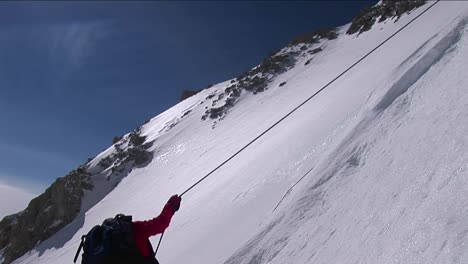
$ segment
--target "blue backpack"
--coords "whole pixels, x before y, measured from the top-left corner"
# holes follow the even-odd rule
[[[112,218],[106,219],[102,224],[94,226],[86,235],[82,236],[81,242],[74,259],[75,264],[77,260],[81,249],[83,249],[82,259],[81,263],[83,264],[132,263],[136,263],[136,260],[140,258],[140,254],[134,242],[132,227],[132,217],[119,214]]]

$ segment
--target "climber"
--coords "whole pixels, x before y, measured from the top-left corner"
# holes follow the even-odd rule
[[[146,221],[137,221],[132,223],[134,241],[144,261],[141,263],[158,263],[154,256],[153,249],[149,240],[149,237],[162,233],[168,227],[172,217],[179,209],[181,201],[181,197],[177,195],[173,195],[168,201],[164,207],[160,215],[150,220]]]
[[[147,221],[136,221],[132,222],[132,217],[120,214],[113,218],[106,219],[101,226],[96,226],[89,231],[88,234],[82,237],[82,241],[75,256],[74,262],[76,262],[82,247],[83,249],[82,260],[81,264],[157,264],[159,263],[155,257],[153,249],[149,240],[150,237],[164,232],[168,226],[173,216],[179,209],[181,201],[181,196],[173,195],[167,202],[159,216]]]

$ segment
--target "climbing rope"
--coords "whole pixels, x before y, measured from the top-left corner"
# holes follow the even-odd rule
[[[263,132],[256,137],[243,147],[207,174],[196,182],[183,192],[182,192],[180,196],[183,196],[215,172],[220,168],[231,160],[251,145],[256,141],[267,133],[308,102],[340,78],[349,71],[356,66],[373,53],[394,37],[415,21],[441,1],[442,0],[438,0],[431,5],[417,16],[410,21],[397,31],[361,58],[321,88],[296,107],[289,112]],[[161,243],[164,232],[161,235],[158,245],[156,249],[155,254],[157,253]],[[309,174],[312,169],[310,169],[293,187],[301,181],[305,176]],[[284,197],[280,202],[284,199]]]
[[[160,237],[157,247],[155,251],[154,256],[156,256],[156,254],[158,251],[162,240],[164,235],[164,232],[163,232]]]

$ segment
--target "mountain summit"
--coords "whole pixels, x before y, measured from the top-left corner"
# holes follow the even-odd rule
[[[185,194],[183,204],[166,233],[159,253],[160,263],[468,263],[468,224],[468,185],[466,180],[468,155],[467,77],[465,71],[468,55],[468,2],[441,1],[384,45],[329,86],[204,181]],[[0,223],[0,263],[36,263],[59,264],[72,261],[82,235],[104,219],[120,213],[131,215],[137,220],[150,218],[159,212],[170,194],[182,192],[231,156],[409,22],[436,2],[414,1],[382,1],[358,15],[350,24],[335,28],[318,30],[298,37],[287,46],[264,59],[259,65],[235,78],[183,96],[184,100],[131,132],[113,140],[113,145],[54,183],[40,196],[32,200],[24,211],[5,217]]]

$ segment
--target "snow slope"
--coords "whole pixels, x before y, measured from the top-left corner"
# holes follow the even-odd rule
[[[158,257],[162,263],[468,263],[468,187],[467,182],[468,158],[468,103],[466,67],[468,55],[468,2],[441,2],[399,35],[211,176],[184,196],[182,206],[167,231]],[[181,193],[293,108],[422,11],[427,5],[396,21],[378,24],[370,31],[357,36],[341,34],[338,39],[319,44],[327,47],[317,54],[309,65],[303,65],[307,58],[297,62],[294,68],[278,76],[265,92],[258,95],[242,94],[242,99],[213,129],[209,120],[201,121],[205,108],[212,103],[207,97],[226,88],[230,81],[218,84],[184,101],[153,119],[142,127],[142,134],[153,141],[154,160],[146,167],[135,169],[102,200],[61,231],[14,263],[64,263],[71,262],[80,240],[80,236],[107,217],[120,213],[132,214],[135,219],[148,219],[158,214],[168,197],[174,193]],[[288,189],[310,169],[310,173],[285,196],[278,208],[274,210]],[[155,246],[159,237],[154,237],[152,242]]]

